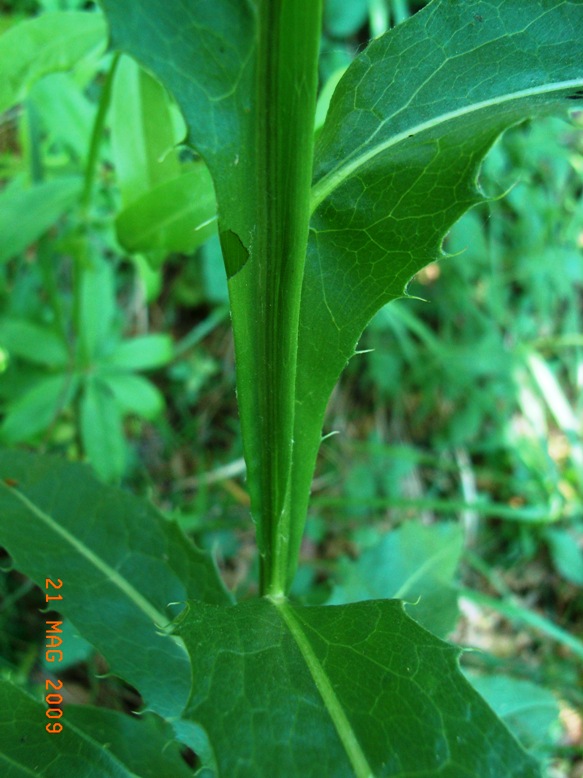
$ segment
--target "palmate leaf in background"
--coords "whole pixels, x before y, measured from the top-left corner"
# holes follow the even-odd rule
[[[190,667],[184,648],[160,632],[177,613],[168,606],[193,597],[208,602],[225,603],[229,600],[209,556],[193,547],[174,523],[168,522],[147,502],[96,481],[86,466],[65,463],[55,458],[3,451],[0,455],[0,545],[10,553],[14,565],[44,589],[46,578],[61,579],[63,599],[57,603],[59,614],[69,617],[76,629],[106,657],[112,671],[138,688],[151,709],[165,716],[178,716],[184,706],[190,684]]]

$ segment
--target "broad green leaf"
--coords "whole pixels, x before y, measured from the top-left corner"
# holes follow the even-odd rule
[[[166,181],[178,177],[180,173],[180,165],[175,146],[181,139],[176,133],[168,94],[160,84],[129,57],[122,57],[116,72],[112,93],[111,116],[111,142],[116,175],[122,193],[122,203],[126,206]]]
[[[109,373],[104,371],[99,373],[103,382],[107,384],[114,396],[117,404],[123,413],[134,413],[146,419],[152,419],[159,415],[163,409],[165,404],[164,396],[157,387],[144,377],[127,373]]]
[[[191,171],[163,182],[136,199],[119,214],[116,220],[117,237],[121,245],[130,253],[155,251],[191,253],[216,231],[216,205],[213,184],[206,167],[201,161]]]
[[[70,70],[80,59],[96,50],[104,50],[106,43],[106,29],[102,14],[70,11],[63,11],[44,14],[36,18],[27,20],[11,28],[0,37],[0,71],[2,75],[0,82],[0,113],[15,104],[23,100],[32,84],[44,75],[55,72]]]
[[[197,549],[186,539],[177,525],[164,519],[150,503],[117,489],[99,484],[86,466],[67,463],[53,457],[36,456],[14,451],[2,451],[0,455],[0,543],[11,555],[15,568],[30,577],[44,590],[46,577],[62,579],[63,600],[58,602],[58,613],[70,619],[80,634],[106,657],[112,672],[122,677],[138,689],[151,709],[164,716],[178,716],[183,709],[190,684],[190,665],[183,646],[161,632],[177,613],[171,605],[192,598],[214,603],[227,603],[228,599],[210,557]]]
[[[127,457],[127,450],[122,423],[122,416],[114,394],[108,384],[98,378],[89,377],[84,385],[80,402],[80,429],[84,452],[95,471],[107,482],[118,482],[125,470]]]
[[[90,735],[92,739],[101,744],[136,776],[140,778],[192,778],[193,772],[181,757],[178,743],[174,741],[174,736],[171,726],[156,716],[148,714],[143,715],[138,718],[112,710],[85,705],[66,706],[63,721],[65,727],[71,724]]]
[[[10,354],[44,366],[55,367],[64,367],[68,364],[70,359],[66,343],[51,329],[33,323],[25,319],[7,318],[0,322],[0,345],[6,349]]]
[[[316,145],[312,194],[312,218],[302,294],[298,347],[297,400],[294,433],[294,467],[291,504],[293,510],[289,576],[293,575],[327,400],[340,373],[353,354],[363,328],[378,309],[391,300],[405,295],[408,281],[421,267],[441,256],[442,237],[463,212],[483,199],[476,182],[481,160],[503,130],[524,118],[554,112],[565,114],[583,92],[583,3],[540,0],[437,0],[374,42],[354,61],[338,85]]]
[[[428,526],[409,520],[397,529],[387,534],[374,546],[364,551],[356,563],[348,562],[341,566],[339,574],[340,582],[334,589],[329,604],[339,604],[368,599],[392,598],[406,600],[405,611],[422,626],[439,636],[444,637],[454,629],[458,617],[457,592],[453,585],[463,546],[463,535],[460,525],[451,523],[439,523]]]
[[[46,429],[57,420],[60,413],[71,401],[77,390],[77,380],[74,375],[61,373],[41,378],[25,393],[8,406],[7,412],[0,427],[0,439],[3,444],[29,440]]]
[[[359,778],[398,776],[402,778],[442,776],[446,778],[533,778],[539,774],[535,764],[466,681],[457,667],[457,649],[439,640],[407,617],[398,601],[372,601],[343,606],[295,607],[284,601],[261,599],[226,608],[192,603],[176,629],[187,645],[193,665],[193,690],[185,715],[203,724],[218,762],[217,775],[232,778],[310,777]]]
[[[98,776],[102,778],[136,778],[133,774],[111,753],[81,729],[68,721],[45,718],[46,707],[9,681],[0,678],[0,694],[2,701],[0,708],[0,765],[5,778],[27,778],[34,775],[55,778],[59,776]],[[51,735],[46,731],[45,725],[63,721],[63,730]]]
[[[173,358],[173,344],[170,336],[163,334],[151,334],[136,337],[128,340],[122,341],[111,355],[104,361],[102,365],[114,366],[128,370],[144,370],[158,368],[168,363]]]
[[[14,181],[0,193],[0,233],[2,237],[0,244],[0,264],[19,254],[44,234],[76,201],[81,191],[81,180],[77,177],[64,176],[52,181],[48,181],[25,188],[20,180]]]

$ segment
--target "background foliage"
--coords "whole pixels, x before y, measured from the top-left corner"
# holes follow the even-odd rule
[[[475,686],[554,776],[583,775],[581,667],[583,623],[583,444],[582,440],[583,312],[583,113],[574,111],[570,123],[552,118],[512,129],[487,157],[480,183],[493,200],[471,211],[452,229],[445,246],[451,257],[422,271],[409,290],[418,299],[395,302],[376,315],[332,398],[320,457],[301,568],[293,589],[298,601],[316,604],[396,596],[406,599],[409,614],[440,636],[484,650],[465,654],[464,665]],[[225,282],[213,220],[214,204],[206,200],[196,159],[180,145],[185,133],[180,114],[160,85],[128,59],[106,53],[103,29],[91,23],[82,49],[69,52],[73,67],[40,78],[38,49],[31,49],[30,88],[2,116],[0,127],[0,382],[0,442],[89,461],[103,480],[149,496],[218,559],[227,585],[241,597],[254,593],[257,562],[249,518],[234,393],[234,369]],[[405,18],[424,3],[328,0],[321,51],[321,94],[317,119],[321,124],[334,82],[366,41]],[[2,670],[33,691],[39,680],[40,598],[26,578],[11,571],[1,577]],[[103,670],[101,657],[79,638],[67,677],[69,698],[127,712],[140,706],[135,691],[112,679],[95,684],[94,669]],[[7,33],[21,19],[60,10],[91,10],[92,4],[70,0],[0,2],[0,30]],[[11,48],[0,38],[0,62],[7,67]],[[165,212],[163,202],[183,204]]]

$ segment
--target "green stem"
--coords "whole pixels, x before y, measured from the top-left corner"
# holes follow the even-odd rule
[[[279,597],[287,591],[296,560],[290,558],[290,497],[299,309],[309,223],[313,138],[321,16],[321,0],[262,0],[259,4],[259,34],[256,91],[255,163],[256,191],[260,192],[253,249],[257,264],[256,290],[248,297],[251,309],[245,314],[256,317],[254,359],[257,369],[254,405],[260,411],[253,423],[262,446],[259,468],[250,477],[258,482],[251,486],[261,557],[261,593]]]
[[[104,132],[105,122],[111,99],[111,93],[113,81],[121,54],[117,51],[113,56],[104,82],[92,131],[85,170],[83,191],[80,199],[80,203],[83,214],[86,215],[91,201],[99,158],[99,154]]]
[[[88,262],[88,252],[89,212],[99,160],[99,153],[104,133],[107,114],[111,100],[112,86],[121,54],[116,52],[113,57],[103,85],[95,118],[92,129],[84,175],[84,182],[79,202],[81,233],[74,253],[72,319],[76,345],[76,365],[82,369],[86,369],[90,363],[90,356],[83,336],[82,315],[82,296],[84,272]]]

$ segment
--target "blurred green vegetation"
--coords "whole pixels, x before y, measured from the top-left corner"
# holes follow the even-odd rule
[[[443,248],[449,257],[428,266],[409,286],[410,296],[380,311],[368,328],[331,401],[318,469],[295,597],[313,603],[395,596],[407,599],[409,613],[434,632],[481,651],[464,654],[463,663],[477,687],[523,741],[548,763],[549,776],[583,775],[582,671],[583,629],[583,112],[573,112],[569,121],[553,119],[515,127],[492,149],[479,180],[491,202],[472,211],[454,227]],[[35,47],[19,93],[0,97],[0,234],[0,442],[89,461],[102,478],[146,494],[216,556],[228,584],[242,596],[252,593],[257,568],[234,393],[234,366],[225,281],[204,170],[194,155],[180,145],[185,131],[175,105],[156,82],[129,60],[113,58],[97,25],[85,50],[70,52],[71,67],[54,68],[42,48]],[[321,54],[320,125],[335,82],[362,44],[424,5],[403,0],[328,0]],[[2,664],[26,680],[37,662],[34,591],[16,573],[1,577],[2,607]],[[0,32],[7,34],[22,19],[37,13],[94,9],[82,0],[0,1]],[[0,62],[9,63],[10,49],[1,37]],[[81,642],[79,660],[99,662]],[[123,690],[109,689],[120,708]]]

